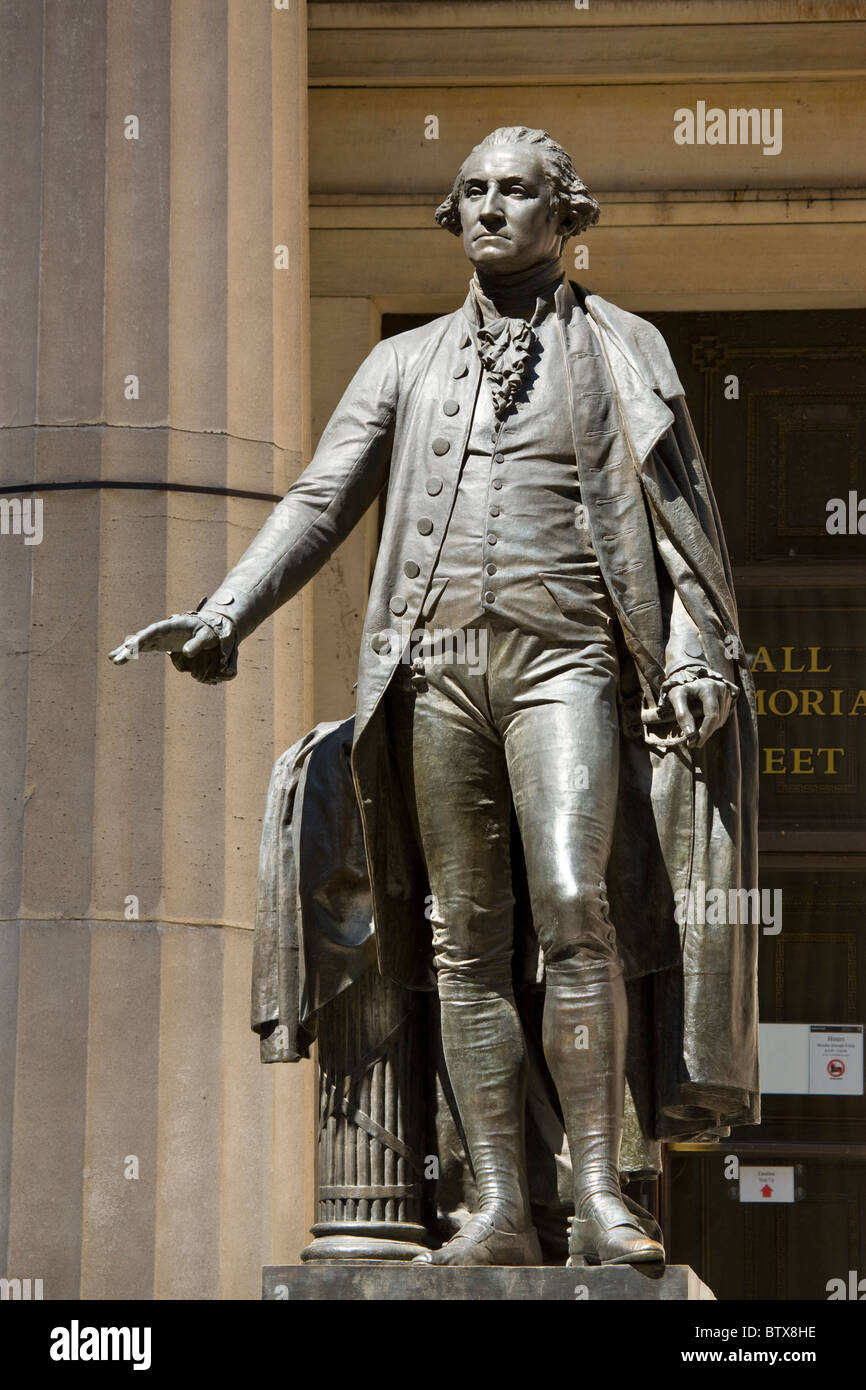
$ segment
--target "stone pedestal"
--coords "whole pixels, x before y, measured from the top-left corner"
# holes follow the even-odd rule
[[[263,1299],[302,1301],[502,1301],[615,1301],[672,1302],[714,1300],[714,1295],[689,1266],[646,1267],[622,1266],[590,1267],[575,1270],[553,1266],[527,1267],[438,1267],[367,1263],[351,1265],[266,1266],[263,1270]]]

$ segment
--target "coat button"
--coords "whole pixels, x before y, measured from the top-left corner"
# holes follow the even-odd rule
[[[497,506],[491,506],[489,513],[491,517],[498,517],[500,514],[500,508]]]
[[[426,485],[426,490],[429,495],[436,496],[442,491],[443,483],[442,479],[435,475],[428,478]]]
[[[406,561],[403,567],[404,574],[410,578],[416,578],[420,572],[419,566],[414,561]]]
[[[390,599],[389,606],[391,612],[396,616],[400,616],[405,613],[407,606],[407,601],[400,596],[395,595]]]
[[[497,566],[492,562],[487,564],[486,569],[486,573],[491,576],[497,573]]]
[[[417,523],[417,528],[420,534],[425,536],[431,534],[433,530],[433,522],[428,518],[421,518]]]
[[[494,456],[494,461],[499,464],[503,463],[505,458],[504,454],[501,452],[496,452]]]
[[[465,364],[461,364],[453,370],[452,375],[454,379],[459,379],[468,375],[468,366]]]
[[[492,487],[497,490],[501,489],[503,485],[501,478],[495,478],[492,483]]]
[[[443,404],[443,413],[447,416],[451,417],[457,415],[459,411],[459,403],[452,399],[448,399]]]
[[[484,597],[486,602],[492,604],[495,600],[495,594],[491,591],[486,591]]]
[[[379,655],[390,651],[390,635],[386,632],[381,632],[374,635],[371,639],[370,644],[374,652]]]
[[[435,455],[442,456],[446,454],[450,448],[450,442],[442,437],[438,437],[432,441],[432,449]]]
[[[225,606],[232,604],[234,601],[234,595],[229,589],[220,589],[213,595],[212,602]]]
[[[488,533],[486,538],[488,544],[493,545],[497,544],[498,537],[492,533]]]

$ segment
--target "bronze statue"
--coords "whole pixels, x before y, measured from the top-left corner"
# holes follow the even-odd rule
[[[652,1138],[715,1136],[759,1119],[755,929],[675,920],[676,896],[698,882],[740,891],[756,884],[757,741],[753,689],[739,640],[730,568],[715,503],[675,369],[658,330],[568,280],[561,258],[566,241],[598,219],[598,208],[563,149],[543,131],[507,126],[472,150],[435,218],[462,240],[474,272],[463,308],[378,344],[354,376],[307,467],[214,595],[196,610],[149,626],[111,654],[119,665],[136,649],[170,651],[175,666],[208,683],[234,677],[238,642],[313,577],[387,484],[384,524],[361,646],[352,764],[370,883],[381,973],[412,989],[428,985],[432,946],[445,1057],[476,1180],[479,1209],[430,1260],[438,1264],[537,1264],[542,1259],[529,1211],[523,1127],[527,1048],[511,985],[515,914],[510,846],[512,815],[516,816],[545,991],[542,1047],[561,1105],[575,1175],[570,1262],[661,1262],[665,1255],[654,1222],[620,1191],[619,1166],[625,1071],[645,1135]]]

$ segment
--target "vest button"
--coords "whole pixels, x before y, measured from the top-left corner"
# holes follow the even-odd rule
[[[501,452],[496,452],[494,456],[494,461],[499,464],[503,463],[505,458],[504,454]]]
[[[407,601],[400,596],[395,595],[390,599],[389,606],[391,612],[396,616],[401,616],[406,612],[407,606]]]
[[[445,415],[451,417],[457,415],[459,411],[459,403],[452,399],[448,399],[443,404],[443,411]]]
[[[503,485],[501,478],[495,478],[492,483],[492,487],[497,490],[501,489]]]
[[[417,529],[421,535],[427,536],[431,534],[433,530],[433,522],[428,518],[421,518],[417,523]]]
[[[370,644],[374,652],[378,655],[386,653],[390,650],[390,635],[386,632],[381,632],[374,635],[371,639]]]
[[[491,517],[498,517],[500,514],[500,508],[497,506],[492,506],[489,513]]]
[[[491,576],[497,573],[497,566],[492,562],[487,564],[486,569],[486,573]]]
[[[419,566],[414,561],[407,561],[403,567],[404,574],[410,578],[416,578],[420,572]]]
[[[429,495],[436,496],[442,491],[443,483],[442,479],[435,475],[428,478],[426,485],[426,490]]]
[[[486,591],[484,597],[486,602],[491,604],[495,602],[495,594],[491,591]]]
[[[433,453],[437,456],[443,456],[450,450],[450,442],[442,437],[438,437],[432,441],[432,447]]]
[[[454,369],[452,375],[454,379],[459,379],[468,375],[468,367],[466,364],[462,364]]]
[[[498,539],[496,535],[492,533],[488,533],[486,538],[488,544],[492,545],[496,545]]]

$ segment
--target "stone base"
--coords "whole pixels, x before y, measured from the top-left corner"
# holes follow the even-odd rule
[[[562,1301],[588,1300],[663,1301],[715,1300],[712,1292],[688,1266],[618,1266],[586,1267],[573,1270],[555,1266],[525,1267],[439,1267],[365,1263],[333,1265],[273,1266],[263,1268],[263,1299],[299,1301],[420,1301],[424,1300],[477,1301],[509,1300]]]
[[[333,1234],[318,1237],[300,1253],[302,1262],[319,1262],[356,1264],[360,1262],[407,1262],[427,1253],[428,1247],[414,1241],[353,1234],[349,1235]],[[423,1227],[416,1227],[422,1238],[425,1232]]]

